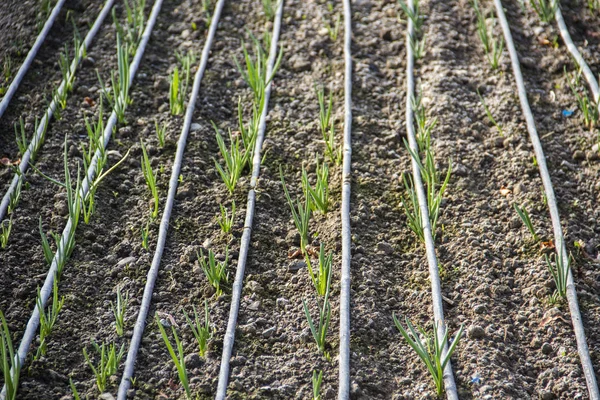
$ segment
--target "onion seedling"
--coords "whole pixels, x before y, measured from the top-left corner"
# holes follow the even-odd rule
[[[146,0],[124,0],[126,15],[126,24],[123,26],[119,23],[114,10],[114,8],[112,14],[118,34],[129,44],[129,51],[132,56],[135,54],[143,33],[145,26],[145,20],[144,11],[146,3]]]
[[[328,182],[329,172],[327,164],[324,161],[320,166],[319,164],[318,155],[316,161],[316,174],[317,180],[314,190],[309,182],[307,173],[303,166],[302,173],[302,183],[303,191],[309,193],[310,206],[312,211],[319,211],[323,214],[326,214],[328,210]]]
[[[414,54],[415,59],[419,59],[423,57],[424,53],[425,45],[425,37],[422,32],[422,29],[424,18],[419,9],[419,1],[415,0],[413,3],[412,11],[403,1],[399,1],[399,4],[406,17],[411,20],[413,24],[414,30],[410,37],[410,44]]]
[[[534,228],[528,212],[525,208],[524,206],[520,207],[515,203],[513,203],[513,206],[515,210],[519,216],[522,221],[526,226],[530,232],[535,242],[539,241],[539,237],[536,232]]]
[[[247,154],[246,160],[249,167],[253,157],[255,145],[260,123],[260,115],[259,108],[262,109],[262,105],[252,104],[252,114],[249,122],[247,126],[243,123],[243,108],[241,102],[241,97],[238,100],[238,122],[240,134],[244,148]]]
[[[35,356],[33,360],[37,360],[42,356],[47,354],[47,339],[51,333],[58,318],[58,315],[64,303],[64,295],[59,301],[58,290],[58,276],[55,276],[53,284],[53,294],[51,307],[50,305],[47,311],[44,309],[40,295],[40,290],[38,287],[37,294],[36,304],[39,311],[40,329],[40,343]]]
[[[20,364],[18,355],[15,352],[12,341],[11,336],[4,314],[0,310],[0,371],[3,376],[6,389],[6,400],[16,400],[20,376]]]
[[[240,139],[241,138],[232,136],[231,130],[228,131],[229,135],[230,145],[228,149],[216,125],[212,123],[216,133],[216,137],[220,152],[225,162],[223,167],[217,160],[213,158],[217,170],[230,193],[233,194],[244,167],[249,161],[250,152],[241,148]]]
[[[74,400],[80,400],[81,398],[77,389],[71,377],[69,379],[69,384]]]
[[[21,172],[19,168],[15,168],[15,172],[18,176],[17,184],[14,191],[10,193],[9,197],[8,214],[12,215],[16,208],[20,199],[22,188],[23,181],[23,177]]]
[[[5,220],[0,223],[0,227],[1,231],[0,234],[0,248],[5,249],[8,243],[8,242],[12,228],[12,215],[9,220]]]
[[[558,0],[530,0],[530,3],[535,12],[536,12],[542,21],[547,23],[553,20],[555,13],[558,6]]]
[[[282,184],[284,190],[284,194],[292,213],[294,223],[300,235],[301,251],[304,255],[306,251],[306,246],[308,245],[309,229],[309,223],[311,215],[311,205],[309,192],[304,187],[304,203],[302,204],[299,199],[297,199],[295,205],[291,198],[286,185],[283,174],[282,168],[280,165],[280,176]]]
[[[340,25],[341,21],[341,14],[337,13],[335,22],[333,26],[331,25],[327,19],[323,17],[323,22],[326,29],[328,33],[328,35],[333,42],[336,42],[339,34]]]
[[[333,104],[333,94],[330,90],[327,106],[325,103],[324,87],[320,86],[315,88],[319,105],[319,124],[323,140],[326,146],[325,154],[328,156],[331,162],[340,165],[342,160],[342,148],[335,145],[335,132],[334,121],[332,116]]]
[[[422,104],[422,97],[421,93],[418,93],[416,99],[414,96],[411,101],[411,105],[415,119],[416,127],[416,138],[418,145],[419,151],[423,152],[431,147],[431,134],[437,123],[437,117],[435,117],[430,121],[426,116],[427,111]]]
[[[324,243],[320,244],[318,269],[315,271],[312,266],[309,255],[305,253],[305,257],[310,277],[318,295],[325,296],[329,288],[329,283],[331,279],[333,256],[332,250],[327,256],[325,249]]]
[[[147,221],[145,227],[144,226],[141,230],[142,242],[142,248],[145,248],[143,249],[148,250],[149,246],[149,225],[150,221]]]
[[[0,96],[3,96],[6,92],[8,86],[12,78],[12,59],[10,55],[5,55],[2,66],[2,72],[0,76]]]
[[[199,353],[200,357],[205,357],[206,353],[207,345],[207,341],[211,338],[212,334],[211,329],[209,315],[209,310],[207,301],[205,299],[205,308],[204,323],[201,323],[200,319],[196,310],[195,306],[193,306],[194,316],[195,320],[193,321],[189,318],[188,314],[183,310],[186,321],[188,325],[192,330],[193,334],[196,339],[199,346]]]
[[[278,1],[270,0],[262,0],[263,11],[268,20],[272,20],[274,16],[279,3],[277,2],[283,0],[276,0]]]
[[[418,326],[418,332],[407,317],[404,319],[408,329],[405,329],[394,314],[393,319],[396,326],[399,331],[409,345],[416,353],[426,366],[434,381],[436,388],[437,395],[441,396],[444,390],[443,383],[443,371],[449,361],[459,342],[462,336],[464,327],[461,325],[445,355],[444,354],[444,348],[448,339],[448,331],[447,329],[441,341],[439,340],[435,323],[433,329],[433,334],[428,333],[422,328]]]
[[[157,137],[160,147],[164,147],[165,145],[165,140],[167,124],[163,122],[163,123],[159,125],[159,123],[158,119],[155,119],[155,128]]]
[[[493,28],[491,32],[489,32],[487,27],[486,18],[483,12],[481,11],[478,0],[472,0],[471,2],[477,17],[477,31],[483,45],[484,51],[492,69],[494,70],[498,68],[499,64],[499,60],[504,48],[504,41],[501,36],[498,40],[493,34]]]
[[[202,249],[197,256],[198,261],[202,269],[210,284],[215,288],[217,297],[221,296],[222,292],[221,285],[222,281],[228,282],[228,274],[226,270],[228,259],[228,250],[226,247],[225,254],[225,260],[221,262],[216,262],[215,253],[211,250],[208,251],[208,260],[205,258]]]
[[[217,221],[221,228],[222,232],[226,234],[230,232],[233,225],[235,214],[235,202],[233,199],[232,204],[231,216],[227,209],[220,203],[220,217]]]
[[[123,299],[120,287],[118,287],[117,289],[116,306],[111,300],[111,306],[115,320],[116,332],[118,336],[122,336],[124,332],[124,320],[129,298],[128,292]]]
[[[175,351],[168,337],[166,332],[159,319],[158,315],[154,315],[162,337],[170,355],[177,369],[180,381],[186,393],[186,397],[191,400],[192,396],[189,386],[185,362],[185,356],[182,343],[177,334],[175,327],[171,326],[177,349],[177,354]]]
[[[25,154],[28,148],[29,144],[25,130],[25,125],[21,116],[19,122],[14,124],[15,135],[16,141],[21,157]],[[31,159],[34,160],[41,145],[45,137],[46,132],[48,127],[48,118],[46,118],[42,133],[39,140],[36,142],[36,146],[32,150]],[[39,128],[39,120],[36,116],[34,128],[34,132],[37,132]]]
[[[570,254],[567,258],[566,265],[558,249],[557,248],[557,253],[554,255],[553,260],[545,254],[545,259],[547,267],[555,283],[556,289],[552,297],[553,301],[557,301],[559,297],[566,299],[567,293],[567,281],[570,268],[571,258]]]
[[[140,140],[142,152],[142,170],[145,180],[154,200],[154,208],[152,214],[153,219],[158,216],[159,208],[159,199],[156,178],[155,174],[153,171],[144,143]]]
[[[93,347],[98,355],[100,356],[97,366],[95,366],[88,354],[86,348],[83,349],[83,354],[87,364],[92,370],[95,376],[98,389],[102,394],[105,391],[108,378],[117,372],[120,362],[125,352],[125,344],[122,344],[121,348],[117,351],[117,346],[113,343],[109,345],[103,344],[100,347],[97,343],[92,342]]]
[[[486,115],[488,119],[496,128],[501,136],[504,136],[502,128],[502,126],[496,121],[488,107],[484,99],[481,95],[478,89],[477,88],[477,93],[484,108]]]
[[[111,89],[106,88],[98,72],[97,74],[102,90],[102,94],[116,114],[118,121],[122,124],[126,123],[125,116],[125,112],[128,105],[133,102],[129,95],[130,86],[129,77],[129,52],[130,46],[126,43],[122,43],[121,35],[117,33],[117,47],[118,69],[118,74],[116,77],[114,71],[111,71]]]
[[[327,283],[327,288],[322,305],[319,302],[318,298],[316,299],[319,310],[319,314],[318,325],[312,318],[306,300],[303,298],[303,304],[306,317],[312,334],[318,347],[319,352],[323,354],[327,360],[330,358],[329,353],[325,351],[326,341],[326,337],[331,317],[331,306],[329,300],[330,291],[329,290],[331,274],[330,273]]]
[[[579,84],[581,73],[581,69],[579,74],[574,74],[570,76],[566,71],[566,66],[564,71],[568,86],[569,86],[576,99],[584,121],[584,126],[593,131],[594,127],[597,126],[600,119],[600,112],[599,107],[591,102],[585,89],[583,89],[581,93],[576,88]]]
[[[174,71],[170,76],[170,109],[172,115],[179,115],[183,113],[185,108],[185,102],[189,85],[191,73],[191,66],[195,63],[196,57],[192,51],[188,51],[186,55],[177,52],[176,57],[182,68],[182,75],[180,79],[179,67],[175,67]]]
[[[313,393],[313,400],[322,400],[321,392],[321,388],[323,376],[323,371],[321,370],[317,372],[318,371],[314,369],[312,377]]]

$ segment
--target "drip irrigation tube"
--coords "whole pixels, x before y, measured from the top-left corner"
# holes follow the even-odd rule
[[[598,83],[593,73],[575,45],[572,40],[565,22],[562,15],[560,4],[556,7],[555,16],[561,36],[566,45],[568,50],[571,54],[580,68],[581,68],[586,79],[591,89],[596,106],[600,108],[600,91]]]
[[[225,0],[219,0],[215,7],[210,27],[202,53],[198,69],[195,75],[192,90],[184,118],[184,122],[178,143],[169,186],[167,198],[160,224],[158,240],[151,267],[148,273],[142,300],[129,348],[121,381],[118,391],[118,399],[123,400],[127,398],[127,393],[130,387],[138,351],[142,338],[156,280],[168,232],[170,218],[177,190],[179,177],[188,135],[202,79],[207,65],[212,44],[214,39]]]
[[[20,68],[4,96],[0,102],[0,119],[8,107],[8,106],[13,96],[17,90],[23,78],[27,72],[36,56],[40,48],[48,34],[54,22],[58,16],[66,0],[58,0],[38,37],[29,51],[26,58]]]
[[[10,203],[11,197],[19,184],[24,178],[23,176],[29,167],[29,161],[39,150],[38,146],[43,145],[42,140],[49,122],[58,106],[58,102],[55,95],[41,120],[35,133],[25,153],[22,157],[19,167],[19,172],[15,174],[7,191],[3,197],[0,206],[0,221],[2,221],[6,215]],[[83,43],[72,62],[70,68],[70,74],[74,75],[82,58],[83,50],[88,50],[94,38],[112,7],[114,0],[107,0],[105,4],[90,30],[86,36]],[[63,80],[58,88],[58,96],[61,97],[66,89],[66,82]]]
[[[494,0],[495,5],[510,56],[522,110],[526,119],[527,127],[537,161],[547,200],[553,227],[555,243],[565,266],[568,262],[568,256],[564,241],[556,199],[542,146],[537,132],[533,115],[528,102],[527,95],[515,47],[507,20],[500,0]],[[600,400],[600,395],[586,340],[585,333],[578,304],[576,291],[571,270],[569,268],[567,280],[567,299],[576,338],[577,346],[589,394],[591,400]]]
[[[64,251],[69,236],[73,227],[73,222],[70,216],[63,231],[59,245],[47,274],[43,285],[39,293],[42,309],[46,307],[48,300],[52,293],[54,281],[57,270],[57,263],[60,253]],[[136,52],[133,60],[130,65],[129,85],[131,85],[133,81],[160,10],[163,0],[156,0]],[[28,351],[32,342],[35,338],[39,324],[40,309],[36,305],[28,322],[16,356],[19,368],[24,365]],[[81,196],[83,199],[88,192],[89,188],[95,177],[98,160],[101,156],[101,150],[97,149],[87,171],[81,187]],[[117,122],[117,116],[114,110],[107,121],[105,129],[103,133],[103,146],[105,150],[108,145]],[[4,386],[0,395],[0,400],[4,400],[6,395],[6,386]]]
[[[343,149],[342,192],[341,217],[342,231],[342,249],[340,307],[340,326],[339,337],[340,343],[338,400],[348,400],[350,396],[350,307],[351,257],[351,225],[350,220],[351,178],[351,163],[352,149],[351,144],[352,134],[352,56],[351,52],[352,32],[352,17],[350,0],[344,0],[343,4],[344,12],[344,54],[345,66],[344,89],[344,126]]]
[[[442,299],[441,284],[439,275],[438,264],[429,217],[429,210],[420,170],[417,160],[411,154],[412,174],[414,185],[417,195],[421,216],[431,283],[434,322],[437,328],[438,341],[442,342],[446,333],[447,328],[445,324]],[[415,96],[414,70],[414,53],[411,41],[414,34],[414,27],[412,19],[408,18],[408,24],[406,38],[407,59],[406,78],[407,93],[406,100],[406,124],[409,146],[414,154],[419,154],[414,128],[412,102]],[[443,371],[443,378],[446,395],[449,400],[458,400],[457,389],[452,370],[451,362],[449,360]],[[443,345],[442,358],[446,357],[448,350],[448,344],[444,340]],[[408,0],[407,5],[410,11],[414,9],[413,0]]]
[[[250,243],[256,198],[255,191],[259,175],[261,162],[261,151],[266,129],[266,120],[272,85],[272,78],[265,88],[263,109],[260,118],[252,164],[252,172],[248,196],[246,213],[236,273],[232,289],[232,298],[227,327],[223,343],[223,349],[216,395],[215,400],[225,400],[229,377],[230,363],[235,337],[235,332],[241,297],[246,263]],[[270,49],[266,73],[266,77],[271,77],[278,52],[278,44],[281,27],[284,0],[280,0],[274,22]]]

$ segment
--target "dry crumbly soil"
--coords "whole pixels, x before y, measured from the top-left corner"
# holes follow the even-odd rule
[[[498,71],[489,68],[476,32],[475,15],[467,0],[422,2],[427,49],[414,71],[429,117],[438,119],[432,138],[439,170],[453,169],[436,236],[447,325],[453,333],[462,323],[467,331],[452,361],[461,399],[588,399],[567,306],[548,301],[554,288],[542,255],[551,251],[534,242],[513,209],[513,203],[525,204],[543,241],[552,240],[552,229],[506,50]],[[331,299],[333,312],[328,338],[329,360],[318,353],[304,315],[303,299],[316,316],[314,291],[303,260],[289,257],[300,245],[280,183],[280,165],[293,197],[301,194],[300,179],[303,164],[314,180],[315,154],[325,151],[319,132],[315,83],[333,90],[338,144],[343,126],[343,27],[336,41],[329,37],[323,21],[334,23],[342,4],[296,0],[286,2],[280,41],[285,57],[274,79],[251,243],[231,365],[229,399],[307,399],[312,395],[312,370],[324,370],[323,395],[327,400],[337,397],[338,361],[341,167],[330,164],[330,211],[325,215],[314,213],[310,228],[313,247],[322,243],[335,254]],[[352,399],[426,399],[435,397],[427,372],[393,326],[392,313],[431,328],[431,294],[424,248],[408,228],[401,204],[405,192],[401,176],[410,172],[410,158],[401,141],[405,133],[405,26],[396,17],[400,7],[393,1],[356,0],[352,3],[353,109],[352,198],[351,375]],[[201,52],[206,32],[205,16],[197,0],[165,1],[135,80],[126,121],[109,145],[110,165],[131,149],[130,157],[104,181],[97,193],[97,210],[89,225],[79,224],[76,246],[61,279],[60,292],[66,299],[44,358],[25,366],[18,397],[25,399],[70,399],[69,376],[85,399],[98,397],[93,375],[80,350],[94,342],[129,343],[158,233],[158,221],[150,220],[149,195],[140,166],[140,140],[144,141],[157,172],[162,208],[183,117],[170,116],[168,105],[168,73],[176,66],[175,50]],[[237,129],[237,103],[249,104],[251,97],[232,60],[251,39],[273,29],[257,0],[226,3],[197,102],[166,246],[135,371],[134,398],[184,398],[175,370],[154,321],[154,312],[173,316],[183,341],[191,389],[201,398],[214,398],[231,297],[229,284],[217,299],[195,259],[197,251],[211,249],[223,260],[228,249],[230,283],[235,275],[249,182],[247,170],[231,197],[213,166],[219,150],[211,121],[223,132]],[[507,1],[505,7],[522,65],[525,82],[558,199],[592,359],[598,370],[600,337],[598,192],[600,188],[597,134],[584,128],[579,111],[567,118],[561,112],[578,108],[562,72],[576,70],[554,25],[542,24],[532,10]],[[0,254],[0,305],[18,342],[34,304],[36,290],[47,272],[37,227],[41,216],[44,231],[61,232],[66,222],[65,193],[35,173],[30,173],[15,217],[9,244]],[[108,19],[90,47],[61,120],[53,121],[35,166],[51,177],[61,178],[65,134],[71,170],[75,173],[86,138],[84,118],[97,115],[100,92],[95,69],[106,81],[116,64],[114,27]],[[58,49],[73,36],[71,24],[56,24],[0,124],[0,157],[19,158],[11,125],[22,115],[31,128],[61,76],[56,64]],[[600,18],[575,2],[562,2],[567,25],[593,71],[600,70]],[[11,51],[5,43],[18,37],[31,45],[36,35],[26,3],[10,3],[2,17],[13,21],[18,30],[0,26],[1,54]],[[207,300],[214,332],[206,358],[201,358],[181,310],[201,309]],[[102,5],[100,1],[68,1],[60,22],[70,10],[83,36]],[[118,287],[129,295],[125,337],[116,336],[111,308]],[[223,235],[216,221],[220,203],[230,208],[234,199],[237,207],[232,235]],[[504,132],[502,137],[487,119],[476,90],[481,93]],[[168,124],[167,144],[160,148],[154,130],[155,119]],[[141,229],[150,221],[150,251],[141,247]],[[0,186],[7,189],[12,173],[0,168]],[[106,389],[115,395],[119,380],[115,375]],[[491,12],[491,1],[482,6]]]

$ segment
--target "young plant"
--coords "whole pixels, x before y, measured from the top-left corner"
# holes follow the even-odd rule
[[[144,11],[146,3],[146,0],[124,0],[126,15],[126,22],[124,26],[119,23],[113,8],[113,19],[115,23],[118,34],[129,44],[129,53],[133,56],[136,51],[144,31],[145,25],[145,20]]]
[[[198,261],[202,269],[210,284],[215,288],[217,297],[221,296],[222,292],[221,285],[221,281],[228,282],[228,274],[226,270],[228,258],[228,250],[226,247],[225,256],[225,260],[221,262],[216,262],[215,253],[211,250],[208,251],[208,260],[205,258],[202,250],[200,250],[200,254],[197,254]]]
[[[130,46],[126,43],[122,43],[121,35],[117,33],[117,47],[118,69],[118,76],[111,70],[111,89],[106,88],[99,74],[97,74],[102,90],[102,94],[117,115],[118,122],[122,124],[126,124],[125,113],[128,106],[132,101],[129,94],[130,87],[129,74],[130,76],[129,52]]]
[[[410,44],[414,54],[415,59],[419,59],[423,57],[424,53],[425,45],[425,37],[422,31],[422,29],[424,18],[421,14],[419,8],[419,0],[414,0],[412,11],[408,6],[408,5],[401,1],[398,2],[407,19],[412,20],[414,31],[411,35],[410,40]]]
[[[303,298],[303,304],[306,317],[312,334],[318,347],[319,352],[323,354],[327,360],[329,357],[329,353],[325,351],[326,341],[326,337],[331,317],[331,306],[329,300],[329,287],[331,275],[330,274],[327,283],[327,288],[323,302],[321,306],[317,297],[316,301],[319,308],[319,319],[317,325],[312,318],[306,300]]]
[[[149,246],[149,225],[150,221],[147,221],[145,227],[144,226],[141,230],[142,242],[142,248],[145,248],[143,249],[148,250]]]
[[[23,119],[20,116],[19,122],[14,124],[15,135],[16,141],[21,157],[23,157],[28,149],[29,145],[27,138],[25,126]],[[48,125],[48,118],[46,118],[42,133],[40,139],[36,142],[36,146],[32,150],[31,159],[34,160],[41,145],[45,137]],[[34,132],[37,132],[39,128],[39,121],[36,116],[34,128]]]
[[[571,256],[567,257],[566,265],[561,255],[559,250],[557,248],[557,252],[554,256],[552,261],[546,254],[545,259],[547,267],[555,283],[556,289],[552,297],[553,301],[557,301],[559,297],[566,299],[567,293],[567,281],[570,268]]]
[[[317,293],[320,296],[325,296],[329,288],[329,283],[331,279],[333,257],[333,253],[332,251],[327,255],[325,251],[325,247],[322,242],[320,245],[318,269],[315,271],[312,266],[309,255],[305,253],[305,258],[310,276]]]
[[[174,363],[177,369],[180,381],[185,390],[187,399],[192,399],[191,391],[189,386],[184,357],[185,357],[183,346],[178,336],[174,326],[171,326],[177,349],[177,354],[175,351],[168,337],[166,332],[159,319],[158,315],[154,315],[162,337]]]
[[[312,377],[313,393],[313,400],[322,400],[321,392],[321,388],[323,376],[323,371],[321,370],[317,372],[318,371],[314,369]]]
[[[205,19],[205,24],[206,28],[209,28],[211,24],[212,20],[211,10],[212,8],[211,0],[202,0],[201,3],[202,7],[202,11],[205,15],[206,21]],[[197,27],[195,28],[193,27],[193,31],[197,29]],[[194,25],[192,25],[195,26],[195,22]]]
[[[201,323],[200,319],[196,310],[195,306],[193,306],[194,315],[195,321],[193,322],[189,317],[185,310],[183,310],[186,321],[188,325],[192,330],[193,334],[196,339],[199,346],[199,353],[200,357],[205,357],[206,353],[207,346],[207,342],[211,337],[211,329],[209,317],[209,310],[207,301],[205,299],[205,308],[204,323]]]
[[[437,123],[437,116],[430,120],[427,117],[427,111],[422,102],[422,96],[419,91],[416,98],[412,97],[411,105],[415,119],[416,129],[416,138],[418,145],[419,151],[423,152],[430,148],[431,144],[431,134]]]
[[[484,108],[486,115],[487,116],[489,121],[495,126],[501,136],[504,136],[502,128],[502,126],[496,121],[488,107],[484,99],[481,95],[479,91],[477,89],[477,93]]]
[[[327,164],[324,161],[320,166],[319,164],[318,155],[316,158],[316,174],[317,180],[314,190],[309,182],[307,173],[303,166],[302,175],[302,183],[303,191],[309,193],[310,206],[312,211],[319,211],[323,214],[326,214],[328,210],[328,182],[329,172]]]
[[[282,168],[280,165],[280,176],[285,196],[292,213],[294,223],[300,235],[301,246],[301,252],[304,254],[309,243],[308,241],[309,233],[309,223],[311,215],[311,205],[309,192],[305,189],[304,192],[304,200],[303,205],[297,198],[295,205],[291,198],[286,185],[283,174]]]
[[[278,1],[279,1],[283,1],[281,0],[273,1],[275,0],[262,0],[263,11],[265,15],[268,20],[272,20],[273,19],[278,5]]]
[[[124,332],[124,320],[127,307],[129,299],[128,292],[123,299],[120,287],[118,287],[117,290],[116,306],[111,300],[111,306],[115,320],[116,332],[118,336],[122,336]]]
[[[180,53],[176,53],[176,57],[182,67],[182,75],[180,79],[179,67],[176,67],[170,76],[170,109],[172,115],[181,115],[185,109],[185,100],[186,98],[190,80],[190,75],[191,65],[195,63],[196,57],[192,51],[188,51],[186,55]]]
[[[327,19],[323,17],[323,22],[326,29],[327,29],[328,35],[333,42],[337,41],[337,40],[339,33],[340,26],[341,20],[341,16],[339,13],[336,15],[336,19],[334,25],[332,26]]]
[[[33,360],[37,360],[42,356],[47,354],[47,339],[51,333],[56,322],[60,311],[64,303],[64,295],[59,301],[58,290],[58,277],[55,276],[53,287],[53,294],[51,307],[49,305],[47,312],[43,307],[40,295],[40,289],[37,290],[38,295],[37,296],[36,303],[39,311],[40,329],[40,343],[35,356]]]
[[[335,131],[334,122],[332,117],[333,101],[333,94],[330,90],[327,106],[325,103],[324,87],[320,86],[315,88],[319,105],[319,124],[323,140],[326,146],[325,154],[328,156],[331,162],[340,165],[342,161],[342,148],[335,145]]]
[[[86,348],[83,349],[83,355],[88,365],[92,370],[95,376],[98,389],[102,394],[105,391],[108,378],[117,373],[118,367],[125,352],[125,345],[124,343],[118,351],[116,346],[113,342],[109,345],[102,344],[100,347],[96,342],[91,342],[96,352],[100,357],[96,366],[94,364],[88,354]]]
[[[238,121],[240,136],[242,139],[243,148],[247,154],[246,158],[246,162],[249,167],[251,167],[251,163],[253,158],[255,145],[258,133],[260,122],[260,114],[258,105],[252,103],[252,113],[248,125],[245,125],[243,121],[243,109],[241,101],[241,97],[238,100]]]
[[[155,119],[155,128],[157,137],[160,147],[164,147],[165,143],[166,130],[167,126],[165,122],[159,125],[159,123],[158,119]]]
[[[534,228],[528,212],[525,208],[524,206],[520,207],[515,203],[513,203],[513,206],[520,218],[530,232],[535,242],[539,241],[539,237],[536,232]]]
[[[220,152],[225,162],[223,167],[217,160],[213,158],[217,170],[230,193],[233,194],[244,167],[247,163],[251,153],[241,148],[240,139],[241,138],[232,136],[231,129],[229,132],[230,147],[228,149],[217,127],[213,122],[213,126],[216,132],[216,137]]]
[[[8,87],[12,78],[12,59],[10,55],[5,55],[2,66],[2,72],[0,76],[0,96],[3,96],[6,92],[7,88]]]
[[[158,191],[155,173],[154,173],[145,147],[143,141],[140,141],[141,145],[142,153],[142,159],[141,161],[143,174],[148,187],[153,197],[154,201],[154,208],[152,214],[153,219],[158,216],[159,208],[159,200]]]
[[[2,221],[0,224],[0,248],[5,249],[8,244],[8,242],[12,228],[12,217],[11,215],[10,219]]]
[[[580,84],[581,69],[577,75],[576,73],[570,76],[564,69],[567,82],[576,99],[584,120],[584,125],[592,131],[600,120],[600,111],[598,106],[590,101],[587,93],[584,88],[581,93],[576,89]]]
[[[15,168],[15,172],[19,177],[14,191],[10,193],[9,197],[8,214],[12,215],[17,206],[20,199],[22,189],[23,179],[19,168]]]
[[[475,11],[477,18],[477,31],[483,45],[484,51],[492,69],[494,70],[498,68],[499,64],[499,60],[504,48],[504,42],[503,38],[497,39],[493,34],[493,27],[491,32],[488,31],[485,14],[481,11],[478,0],[472,0],[472,5]]]
[[[558,0],[529,0],[532,7],[538,15],[542,21],[547,23],[553,20],[556,10],[558,6]]]
[[[411,348],[416,352],[418,356],[426,366],[434,381],[436,388],[437,395],[441,396],[444,390],[443,381],[443,371],[449,361],[459,342],[462,336],[463,330],[463,326],[460,327],[448,349],[447,353],[443,356],[443,350],[448,340],[448,331],[447,329],[441,341],[438,339],[437,328],[434,323],[433,334],[428,333],[422,328],[418,326],[418,333],[408,318],[404,318],[408,329],[405,329],[394,314],[393,317],[395,325]]]
[[[220,213],[221,211],[220,217],[217,222],[221,228],[222,232],[226,234],[230,232],[233,225],[234,220],[235,216],[235,201],[232,201],[232,205],[231,216],[227,209],[220,203]]]
[[[6,400],[16,400],[20,376],[20,364],[18,355],[15,352],[12,341],[11,336],[4,314],[0,310],[0,373],[2,373],[6,390]]]
[[[73,395],[74,400],[80,400],[81,398],[77,389],[71,377],[69,379],[69,385]]]

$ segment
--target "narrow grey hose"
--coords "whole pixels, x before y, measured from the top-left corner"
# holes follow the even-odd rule
[[[344,52],[345,66],[344,89],[344,126],[343,149],[342,192],[341,217],[342,228],[342,249],[340,305],[340,326],[339,337],[340,343],[339,354],[339,377],[338,400],[348,400],[350,396],[350,294],[351,272],[351,229],[350,214],[351,186],[352,178],[351,174],[352,138],[352,56],[351,52],[352,32],[352,17],[350,0],[344,0],[343,4],[344,10]]]
[[[35,133],[25,153],[22,157],[19,167],[19,173],[15,174],[7,191],[3,197],[0,206],[0,221],[2,221],[6,215],[10,201],[11,196],[14,192],[19,184],[28,168],[31,157],[36,155],[39,148],[43,144],[42,140],[49,122],[58,106],[57,98],[53,96],[53,98],[49,106],[41,120]],[[82,58],[83,51],[88,49],[106,17],[110,12],[115,0],[107,0],[105,4],[90,30],[86,36],[70,67],[70,74],[74,75]],[[66,82],[63,80],[58,88],[58,95],[61,97],[66,89]]]
[[[444,317],[440,279],[437,259],[429,216],[428,204],[421,176],[419,164],[411,154],[412,173],[414,185],[417,195],[421,216],[431,283],[434,322],[437,329],[438,340],[442,342],[446,333],[446,328]],[[407,59],[406,78],[407,85],[406,106],[406,124],[409,147],[415,155],[419,154],[414,128],[412,103],[415,96],[414,71],[414,53],[411,41],[414,34],[414,27],[413,22],[409,17],[406,38]],[[451,362],[449,360],[443,371],[443,379],[447,398],[451,400],[458,400],[457,389],[452,370]],[[448,351],[448,344],[444,340],[443,345],[442,358],[445,358]],[[407,5],[410,11],[414,9],[413,0],[408,0]]]
[[[150,270],[149,270],[140,308],[130,344],[118,393],[118,399],[122,400],[126,399],[134,372],[135,363],[145,327],[146,320],[152,299],[152,295],[167,237],[170,218],[177,191],[179,177],[188,135],[202,79],[207,65],[212,44],[214,39],[225,0],[219,0],[215,7],[210,27],[202,53],[198,69],[195,74],[192,91],[187,107],[183,125],[178,144],[169,185],[168,194],[160,224],[157,244]]]
[[[596,106],[600,108],[600,91],[598,83],[593,73],[573,42],[570,35],[562,15],[560,4],[556,7],[555,18],[557,22],[561,36],[566,45],[568,50],[571,54],[580,68],[581,68],[586,79],[591,89]],[[554,0],[558,2],[560,0]]]
[[[500,0],[494,0],[495,5],[510,56],[522,110],[526,120],[528,130],[538,164],[546,196],[552,222],[556,247],[560,251],[560,255],[565,266],[569,262],[569,258],[564,241],[556,199],[542,146],[537,132],[533,115],[528,102],[527,95],[515,47],[507,20]],[[591,400],[599,400],[600,396],[586,340],[585,333],[578,304],[576,291],[571,270],[569,268],[567,282],[567,298],[580,358],[589,394]]]
[[[247,204],[246,214],[235,278],[232,287],[232,298],[227,328],[224,338],[218,385],[215,400],[225,400],[229,376],[230,363],[235,337],[235,332],[241,297],[246,263],[250,243],[256,198],[255,190],[257,185],[261,162],[261,151],[266,129],[266,120],[272,84],[272,79],[267,85],[264,94],[265,98],[262,113],[260,117],[259,126],[253,157],[253,165]],[[279,0],[273,28],[267,68],[266,77],[272,77],[274,67],[278,53],[278,43],[281,27],[284,0]]]
[[[57,262],[59,257],[59,253],[63,253],[69,236],[74,228],[72,220],[70,216],[63,231],[60,242],[42,287],[39,293],[42,309],[46,307],[48,300],[52,293],[54,281],[57,270]],[[130,67],[129,84],[131,86],[152,31],[162,4],[162,0],[156,0],[147,24]],[[35,338],[39,324],[40,309],[36,305],[28,322],[22,339],[15,358],[18,358],[18,367],[20,368],[24,365],[28,351],[32,342]],[[95,177],[98,160],[101,156],[101,150],[97,149],[91,162],[85,177],[82,183],[80,196],[83,198],[88,194],[89,188]],[[114,127],[116,126],[117,118],[116,112],[114,110],[107,121],[105,129],[103,133],[103,145],[105,150],[110,141]],[[4,386],[0,395],[0,400],[4,400],[6,396],[6,386]]]
[[[66,0],[58,0],[51,13],[42,30],[38,36],[32,47],[28,52],[27,56],[4,96],[0,102],[0,118],[2,117],[8,106],[13,96],[16,92],[23,78],[27,72],[36,56],[38,51],[46,38],[54,22],[58,16]]]

